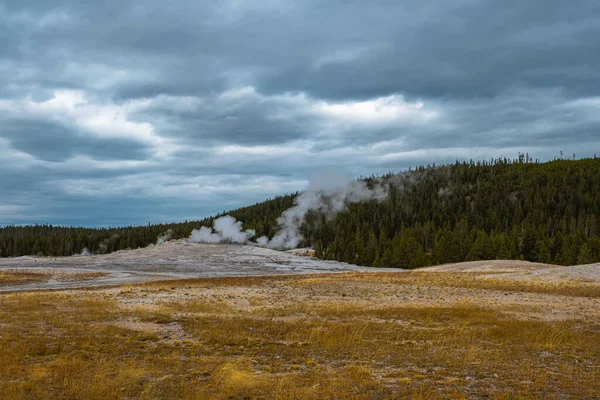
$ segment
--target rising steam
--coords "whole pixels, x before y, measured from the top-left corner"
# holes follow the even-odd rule
[[[83,256],[85,257],[93,255],[87,247],[84,247],[81,253],[74,255],[77,256]]]
[[[168,241],[172,239],[173,235],[173,233],[172,229],[170,229],[168,230],[157,237],[157,239],[156,246],[161,245]]]
[[[364,181],[356,180],[349,183],[345,180],[338,177],[327,176],[325,179],[313,180],[306,191],[297,196],[292,207],[283,212],[277,220],[279,230],[272,239],[264,236],[251,240],[256,235],[254,230],[242,230],[242,223],[231,216],[226,216],[216,219],[212,228],[203,226],[198,230],[194,230],[188,241],[199,243],[235,243],[256,245],[276,249],[289,249],[297,247],[303,239],[300,229],[309,211],[315,211],[325,215],[330,218],[343,211],[349,203],[358,203],[371,200],[382,200],[387,197],[387,191],[379,182],[372,188],[368,187]]]
[[[234,243],[243,244],[248,242],[256,234],[254,230],[242,230],[242,223],[229,215],[219,218],[214,221],[213,228],[203,226],[198,230],[193,230],[191,235],[188,241],[199,243]]]

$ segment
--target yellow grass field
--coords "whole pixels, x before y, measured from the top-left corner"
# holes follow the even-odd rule
[[[407,273],[357,273],[268,277],[201,279],[142,284],[110,288],[0,294],[0,399],[373,399],[523,399],[600,398],[600,286],[592,284],[515,281],[473,273],[435,272],[411,272]]]

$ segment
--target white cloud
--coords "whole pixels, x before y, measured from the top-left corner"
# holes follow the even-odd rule
[[[247,157],[251,157],[255,156],[266,157],[274,156],[281,157],[293,156],[302,153],[306,154],[309,150],[309,143],[304,141],[302,142],[295,142],[283,145],[262,145],[253,146],[231,145],[226,145],[216,148],[215,151],[216,155]]]
[[[351,122],[355,123],[379,125],[383,124],[409,122],[425,123],[439,117],[440,111],[425,106],[423,102],[416,102],[412,103],[406,102],[402,96],[398,95],[393,95],[363,101],[333,102],[317,102],[312,106],[312,110],[317,114],[322,115],[335,121]]]
[[[261,94],[251,85],[225,91],[219,96],[219,100],[226,100],[232,104],[242,104],[250,101],[267,104],[271,106],[265,111],[271,115],[285,117],[310,114],[314,117],[321,117],[325,119],[325,124],[343,123],[345,126],[349,123],[381,125],[382,124],[410,122],[415,123],[425,123],[440,117],[441,111],[431,106],[426,106],[423,101],[407,102],[402,95],[398,94],[382,97],[378,97],[362,101],[325,101],[311,98],[305,93],[275,95],[269,96]]]
[[[45,167],[52,171],[61,173],[83,171],[89,172],[94,171],[117,171],[122,173],[126,173],[131,170],[137,170],[144,168],[158,167],[159,163],[160,162],[148,159],[146,160],[98,160],[94,159],[88,155],[77,155],[61,162],[54,162],[45,164]]]
[[[276,193],[282,193],[296,191],[306,186],[308,182],[304,180],[287,179],[275,176],[230,175],[202,176],[189,176],[173,175],[160,172],[119,176],[115,178],[85,179],[69,179],[47,182],[46,186],[59,186],[67,195],[100,198],[108,198],[118,196],[126,196],[157,198],[170,198],[193,202],[208,200],[215,200],[223,196],[241,197],[249,193],[255,194],[260,193],[266,197]]]
[[[41,101],[30,98],[15,100],[0,100],[0,109],[11,117],[28,118],[39,118],[57,121],[67,126],[75,126],[81,135],[94,135],[101,138],[127,139],[134,140],[154,148],[154,156],[158,158],[167,158],[179,148],[175,140],[162,137],[157,133],[151,123],[142,121],[135,121],[130,118],[130,114],[141,107],[134,100],[121,105],[97,101],[93,102],[85,92],[80,90],[56,90],[51,98]]]
[[[596,120],[600,120],[600,96],[598,97],[588,97],[566,102],[564,105],[564,108],[573,112],[576,112],[584,114],[589,118]]]
[[[126,68],[119,66],[115,66],[104,63],[96,62],[91,62],[87,61],[68,61],[65,66],[58,71],[62,80],[69,82],[81,82],[87,88],[93,90],[108,90],[121,85],[149,82],[159,79],[151,68],[143,68],[139,67],[135,68],[130,67]]]
[[[513,158],[524,149],[517,147],[500,148],[496,147],[477,146],[479,147],[461,147],[439,148],[429,148],[387,153],[378,157],[378,161],[383,163],[393,161],[408,163],[423,162],[423,160],[443,160],[443,162],[451,162],[455,160],[467,160],[472,159],[477,160],[503,156]],[[533,152],[541,150],[539,147],[528,147]]]
[[[363,62],[376,54],[386,49],[389,46],[381,44],[374,44],[376,45],[362,46],[354,46],[337,49],[333,51],[329,51],[323,55],[317,58],[313,65],[313,69],[320,69],[327,66],[334,66],[337,64],[347,64],[356,61],[361,61]]]

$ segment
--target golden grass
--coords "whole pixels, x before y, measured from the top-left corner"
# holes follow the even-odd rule
[[[416,287],[451,288],[456,288],[461,278],[425,277],[420,274],[335,274],[317,277],[237,278],[156,283],[112,289],[58,292],[0,294],[0,398],[5,399],[175,399],[340,399],[407,398],[412,399],[515,398],[595,398],[600,392],[600,321],[583,310],[580,318],[549,321],[525,318],[529,306],[500,304],[485,307],[481,297],[461,302],[416,303],[411,297]],[[384,294],[399,289],[410,300],[398,301]],[[168,336],[168,332],[180,332],[180,336]],[[525,285],[523,293],[534,293]]]
[[[33,282],[47,280],[50,276],[49,274],[45,274],[34,272],[26,272],[4,271],[0,271],[0,286],[25,284]]]
[[[65,281],[88,280],[104,277],[108,275],[107,273],[99,272],[64,272],[57,274],[53,274],[52,272],[43,270],[39,271],[9,270],[0,271],[0,286],[13,286],[45,281],[52,279],[59,281]]]

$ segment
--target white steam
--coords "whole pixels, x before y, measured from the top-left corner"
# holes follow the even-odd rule
[[[85,246],[82,250],[82,252],[78,254],[75,255],[77,256],[91,256],[92,254],[88,248],[86,247]]]
[[[241,222],[228,215],[223,217],[219,218],[214,221],[213,228],[203,226],[198,230],[193,230],[191,235],[188,241],[198,243],[234,243],[243,244],[248,242],[256,234],[253,229],[243,230]]]
[[[161,245],[168,241],[172,239],[173,235],[173,231],[170,229],[168,230],[157,237],[157,240],[156,245]]]
[[[277,249],[287,249],[296,248],[303,239],[299,229],[310,211],[316,211],[330,218],[343,211],[349,203],[358,203],[373,200],[382,200],[387,196],[387,192],[383,187],[378,185],[371,189],[362,181],[353,181],[347,184],[325,187],[313,186],[312,190],[307,190],[296,197],[294,206],[285,211],[278,219],[279,230],[270,241],[265,237],[258,238],[257,243],[264,246]]]
[[[119,239],[119,235],[114,233],[111,237],[104,240],[98,245],[99,252],[102,253],[106,253],[109,245],[114,243],[115,241]]]
[[[215,220],[213,228],[205,227],[193,231],[188,241],[200,243],[235,243],[256,245],[276,249],[287,249],[296,248],[303,239],[300,229],[308,213],[314,210],[330,218],[342,211],[351,203],[358,203],[373,200],[382,200],[388,196],[387,189],[378,182],[370,189],[364,181],[356,180],[349,183],[343,178],[330,175],[326,176],[322,175],[319,180],[313,180],[307,190],[297,196],[292,207],[283,212],[277,220],[279,228],[272,240],[265,236],[250,240],[256,235],[254,230],[242,230],[242,223],[230,216],[225,216]]]

